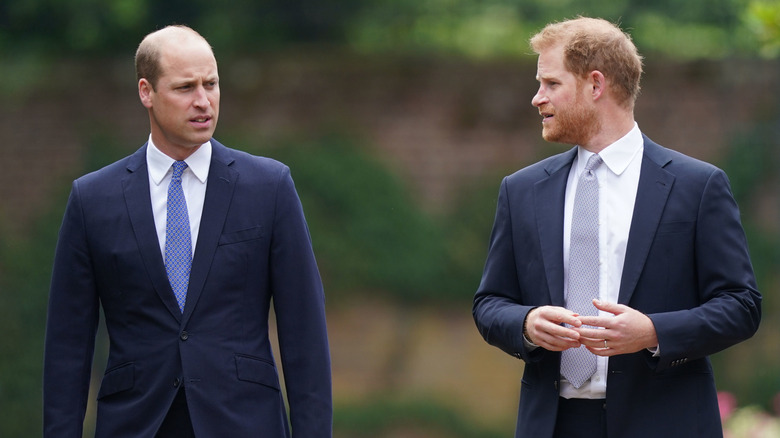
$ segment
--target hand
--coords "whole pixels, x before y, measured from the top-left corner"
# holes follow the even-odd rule
[[[527,338],[533,343],[550,351],[562,351],[571,348],[576,348],[580,346],[580,334],[575,330],[571,328],[562,326],[562,322],[568,324],[574,327],[579,327],[583,324],[578,315],[562,307],[550,306],[543,306],[532,309],[527,315],[525,324]]]
[[[644,314],[628,306],[613,303],[603,302],[593,299],[594,306],[598,309],[612,314],[615,316],[579,316],[583,326],[593,326],[591,327],[577,327],[580,342],[593,353],[600,356],[610,356],[637,352],[643,349],[656,347],[658,343],[656,332],[652,321]]]

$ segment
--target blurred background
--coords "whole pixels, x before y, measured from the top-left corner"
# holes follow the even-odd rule
[[[281,160],[290,166],[306,213],[326,289],[333,365],[336,437],[509,437],[513,431],[523,363],[483,343],[471,319],[471,298],[480,280],[501,177],[569,147],[544,143],[537,112],[529,103],[536,90],[535,62],[526,40],[546,23],[582,15],[599,16],[618,23],[632,35],[647,65],[635,114],[641,129],[658,143],[721,166],[729,175],[741,210],[764,303],[763,323],[755,338],[714,356],[718,387],[723,393],[724,416],[730,436],[760,436],[756,424],[777,424],[780,386],[780,195],[780,3],[776,0],[545,0],[235,0],[223,3],[199,0],[4,0],[0,5],[0,297],[0,435],[4,437],[40,437],[42,354],[49,278],[58,229],[72,180],[137,150],[148,138],[148,118],[138,99],[133,67],[134,49],[146,33],[171,23],[191,25],[212,43],[220,66],[222,99],[220,123],[215,136],[229,146]],[[101,331],[96,354],[95,381],[102,375],[108,341]],[[91,436],[94,406],[89,407],[86,436]]]

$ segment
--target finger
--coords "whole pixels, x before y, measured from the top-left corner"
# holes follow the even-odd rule
[[[574,341],[570,340],[566,340],[561,338],[553,338],[551,342],[546,342],[539,345],[549,351],[563,351],[572,348],[577,348],[580,346],[579,342]]]
[[[579,327],[582,325],[581,316],[575,313],[573,313],[567,310],[563,309],[563,311],[557,311],[552,314],[547,316],[547,320],[557,325],[563,324],[567,324],[574,327]]]
[[[536,331],[535,336],[537,344],[549,350],[555,351],[559,351],[570,348],[577,348],[580,344],[578,340],[580,336],[577,331],[557,324],[548,323],[540,325],[539,330]]]
[[[603,348],[603,343],[601,348],[596,348],[586,345],[586,347],[589,351],[595,355],[605,357],[613,356],[619,354],[618,350],[613,348]]]
[[[540,332],[545,340],[550,343],[559,346],[579,345],[580,334],[576,330],[557,325],[550,325]]]
[[[602,311],[608,312],[616,315],[625,312],[627,308],[625,306],[615,303],[594,299],[593,303],[596,308]]]
[[[609,328],[611,323],[614,319],[614,316],[582,316],[578,318],[582,321],[582,327],[578,327],[578,329],[587,329],[591,327]]]
[[[586,337],[582,336],[584,337],[580,337],[579,342],[583,345],[596,349],[604,349],[609,348],[608,341],[605,345],[605,339],[602,337]]]
[[[604,339],[612,339],[612,332],[601,328],[579,327],[581,328],[576,329],[580,336],[579,338],[581,341],[585,339],[589,339],[601,342],[604,342]]]

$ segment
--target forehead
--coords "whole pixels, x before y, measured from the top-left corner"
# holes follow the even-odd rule
[[[564,62],[563,48],[561,45],[557,45],[541,50],[539,53],[537,64],[537,79],[540,79],[554,77],[563,77],[567,75],[572,76],[571,72],[566,69]]]
[[[162,77],[174,78],[209,77],[217,75],[217,64],[212,51],[208,44],[203,41],[196,39],[190,38],[181,40],[168,41],[161,46],[160,55],[160,64],[162,72]]]

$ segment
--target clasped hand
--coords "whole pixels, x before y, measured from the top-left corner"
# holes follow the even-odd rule
[[[624,305],[599,301],[594,299],[593,304],[597,309],[612,314],[601,316],[581,316],[562,307],[552,306],[544,306],[533,309],[526,315],[526,329],[528,339],[533,343],[551,351],[561,351],[571,348],[577,348],[583,345],[596,355],[605,356],[632,353],[643,349],[656,347],[658,343],[655,328],[649,317],[633,308]]]

